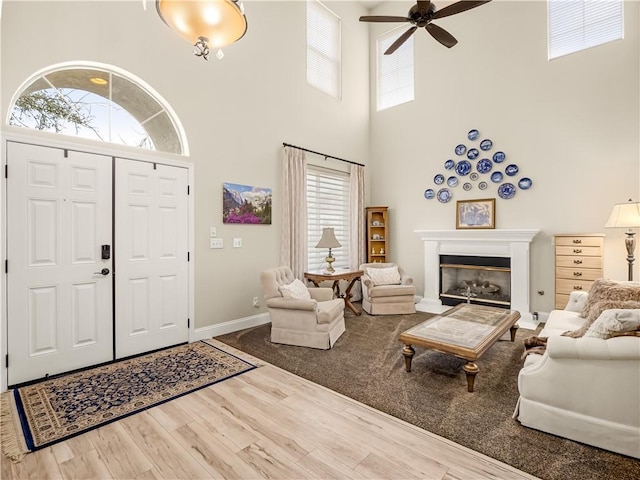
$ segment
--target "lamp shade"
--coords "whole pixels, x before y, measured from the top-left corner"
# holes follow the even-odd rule
[[[324,227],[323,230],[322,236],[320,240],[316,246],[316,248],[334,248],[341,247],[341,245],[335,236],[334,228],[328,227]]]
[[[640,202],[636,202],[628,201],[630,202],[617,204],[614,205],[610,216],[604,228],[636,228],[640,227]]]
[[[202,38],[209,46],[218,48],[232,43],[243,37],[247,29],[247,23],[246,18],[235,0],[194,0],[190,1],[180,0],[157,0],[156,7],[159,15],[165,23],[182,37],[193,44]]]

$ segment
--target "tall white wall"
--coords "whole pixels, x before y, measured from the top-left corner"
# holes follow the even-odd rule
[[[415,33],[415,101],[377,113],[375,102],[375,37],[388,30],[387,25],[371,25],[371,190],[371,204],[390,206],[391,257],[409,271],[422,291],[424,283],[422,242],[412,231],[419,229],[455,229],[456,200],[496,197],[496,228],[536,228],[542,230],[531,245],[531,294],[533,310],[549,311],[554,305],[554,251],[551,238],[554,233],[605,232],[605,276],[627,280],[623,231],[603,230],[613,204],[631,199],[640,200],[639,172],[640,94],[639,2],[625,2],[625,39],[554,60],[547,61],[547,10],[545,1],[495,1],[464,13],[434,22],[458,38],[459,44],[451,49],[444,48],[421,29]],[[436,173],[447,173],[442,164],[449,158],[456,158],[453,149],[458,143],[468,143],[466,133],[473,128],[494,141],[494,149],[506,152],[508,161],[518,164],[523,175],[533,179],[533,187],[508,200],[498,198],[496,186],[489,181],[488,190],[453,188],[454,199],[446,204],[423,198],[425,188],[435,188],[433,178]],[[402,15],[414,2],[387,2],[375,9],[375,14]]]
[[[263,297],[259,282],[259,270],[279,265],[282,141],[366,164],[369,152],[368,29],[356,20],[366,12],[360,4],[353,2],[332,2],[327,5],[342,18],[342,100],[337,100],[308,85],[306,81],[306,2],[244,1],[249,25],[247,34],[239,42],[224,49],[225,57],[221,62],[212,56],[208,63],[191,54],[192,47],[164,24],[155,12],[155,1],[147,1],[148,11],[143,10],[141,1],[76,1],[16,2],[9,0],[2,3],[1,82],[1,116],[6,119],[10,101],[22,82],[38,70],[63,62],[83,60],[114,65],[132,73],[147,82],[169,102],[183,123],[190,146],[190,161],[195,164],[196,326],[201,327],[249,316],[266,310],[252,307],[253,296]],[[222,220],[222,182],[273,188],[273,225],[223,225]],[[209,250],[209,228],[216,226],[218,236],[224,238],[225,246],[223,250]],[[242,237],[242,248],[232,248],[232,237]],[[310,154],[310,161],[320,160]]]

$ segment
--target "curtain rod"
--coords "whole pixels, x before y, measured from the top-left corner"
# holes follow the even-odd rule
[[[286,143],[283,142],[283,146],[287,147],[291,147],[297,149],[307,152],[323,156],[326,158],[330,158],[351,164],[360,165],[358,166],[366,167],[363,164],[348,160],[318,152],[305,148]]]

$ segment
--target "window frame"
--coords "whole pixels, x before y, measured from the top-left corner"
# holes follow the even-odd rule
[[[340,100],[342,97],[342,20],[338,15],[318,0],[307,0],[306,25],[306,78],[308,84],[328,95]],[[328,43],[334,42],[336,58],[333,58],[328,54],[320,50],[309,42],[310,38],[309,29],[309,21],[311,13],[321,15],[328,20],[335,20],[337,36],[333,39],[328,39]],[[322,73],[319,68],[315,68],[311,60],[310,50],[319,58],[324,58],[326,62],[335,66],[335,78],[330,80],[335,81],[334,89],[327,89],[319,82],[314,82],[314,74]],[[325,73],[324,78],[331,77]]]
[[[333,227],[336,238],[342,246],[332,250],[332,256],[336,259],[332,266],[336,269],[347,269],[351,268],[350,255],[351,236],[350,217],[351,200],[350,195],[350,173],[340,170],[312,164],[308,164],[306,178],[307,218],[307,265],[308,271],[317,271],[327,267],[324,260],[328,253],[328,249],[314,247],[321,238],[323,227]],[[316,192],[322,189],[322,181],[321,177],[332,178],[334,182],[339,182],[342,190],[341,201],[339,208],[328,209],[331,198],[336,196],[328,192],[318,196]],[[311,188],[311,184],[315,184],[317,188]]]
[[[380,112],[415,100],[415,58],[414,37],[413,35],[390,56],[385,56],[384,52],[395,40],[400,35],[407,29],[403,26],[388,31],[376,37],[376,111]],[[401,55],[405,53],[407,49],[411,49],[406,54],[411,60],[411,83],[410,87],[411,93],[405,97],[388,104],[382,104],[381,99],[382,94],[381,89],[383,85],[383,60],[394,58],[400,61],[400,57],[395,55]],[[403,68],[408,68],[408,65],[404,67],[400,65],[395,67],[392,72],[388,72],[384,75],[392,75],[395,71],[396,75]],[[397,86],[397,81],[392,92],[397,96],[401,96],[398,93],[401,89]],[[382,42],[390,40],[389,45],[382,47]]]
[[[549,61],[579,52],[624,38],[624,0],[547,0],[547,35],[548,57]],[[615,22],[615,26],[610,24],[607,28],[607,22]],[[575,11],[581,6],[581,14]],[[591,13],[595,9],[597,16]],[[610,15],[605,14],[610,10]],[[603,14],[603,7],[606,9]]]

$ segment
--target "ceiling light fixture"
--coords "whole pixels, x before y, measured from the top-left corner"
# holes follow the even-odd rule
[[[223,55],[220,48],[233,43],[243,37],[247,29],[247,22],[242,4],[239,0],[156,0],[156,7],[159,15],[166,24],[183,38],[194,45],[194,54],[208,60],[209,48],[218,48],[217,58],[221,59]]]
[[[93,83],[97,85],[104,85],[108,84],[108,81],[106,79],[99,77],[92,77],[89,79],[91,83]]]

